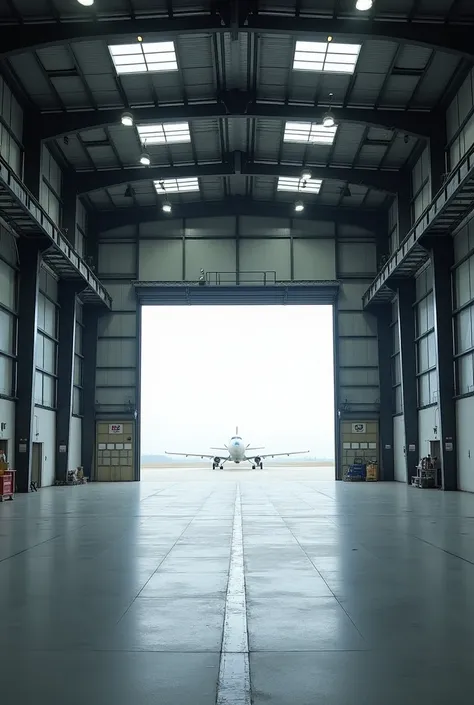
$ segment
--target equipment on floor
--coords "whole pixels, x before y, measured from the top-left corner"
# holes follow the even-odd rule
[[[438,459],[428,456],[421,458],[416,468],[417,474],[413,476],[411,482],[412,486],[422,488],[436,488],[436,477],[438,465]]]
[[[8,469],[0,470],[0,502],[2,502],[6,499],[12,501],[14,497],[15,489],[15,478],[14,480],[15,471]]]
[[[355,462],[349,466],[346,474],[344,480],[348,482],[362,482],[366,480],[367,467],[365,463],[360,462]],[[355,458],[356,461],[361,459]]]

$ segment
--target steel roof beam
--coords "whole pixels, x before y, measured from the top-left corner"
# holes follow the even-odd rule
[[[89,217],[94,232],[102,232],[132,224],[169,220],[175,218],[220,217],[234,215],[242,215],[270,217],[292,218],[296,221],[300,218],[304,220],[327,221],[360,226],[374,232],[381,228],[386,226],[386,212],[381,213],[377,211],[365,209],[310,205],[306,206],[304,214],[300,216],[294,213],[293,204],[280,203],[271,201],[256,201],[250,198],[240,197],[233,197],[217,201],[207,201],[188,203],[180,203],[175,206],[175,215],[171,216],[163,213],[158,207],[121,208],[111,211],[91,213]]]
[[[218,102],[213,103],[164,106],[157,107],[153,106],[131,108],[137,123],[168,122],[226,117],[266,118],[270,119],[312,121],[321,120],[327,105],[312,106],[268,103],[260,103],[253,100],[244,92],[230,92],[222,94]],[[406,111],[385,109],[334,107],[332,111],[337,121],[365,124],[392,130],[397,130],[418,137],[427,138],[431,136],[435,121],[428,111]],[[121,115],[126,108],[106,110],[72,111],[57,113],[42,113],[38,118],[42,139],[47,140],[90,129],[120,124]]]
[[[7,23],[0,25],[0,55],[22,53],[37,47],[94,39],[112,39],[116,41],[130,41],[130,37],[141,35],[147,39],[199,32],[211,33],[218,32],[251,32],[284,34],[316,41],[330,35],[341,41],[360,41],[377,38],[432,47],[474,59],[474,44],[472,40],[473,23],[446,24],[445,18],[439,17],[438,21],[425,21],[407,22],[402,20],[364,19],[336,19],[328,17],[295,17],[264,14],[251,14],[239,17],[238,21],[229,17],[229,13],[222,10],[222,16],[217,13],[168,18],[160,17],[151,17],[110,20],[106,18],[102,20],[41,23],[30,22],[21,24]],[[221,7],[227,8],[231,2],[227,1]]]
[[[92,172],[76,172],[74,176],[77,191],[80,195],[122,184],[129,184],[140,181],[180,178],[230,176],[237,174],[252,176],[283,177],[300,178],[303,165],[279,165],[275,163],[249,162],[245,153],[236,152],[230,154],[224,162],[200,165],[166,166],[146,167],[140,166],[124,169],[103,170]],[[397,192],[402,177],[399,171],[383,171],[345,167],[332,167],[306,165],[311,169],[313,178],[338,180],[355,185],[359,184],[365,187],[393,193]]]

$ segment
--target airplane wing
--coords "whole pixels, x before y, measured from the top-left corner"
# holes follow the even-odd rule
[[[251,451],[262,450],[265,448],[263,447],[248,447],[247,446],[246,451]]]
[[[187,457],[195,457],[203,459],[212,459],[216,456],[213,454],[197,454],[189,453],[169,452],[165,451],[166,456],[167,455],[177,455]]]
[[[304,450],[306,451],[297,451],[282,453],[274,453],[262,454],[257,457],[259,457],[263,459],[268,458],[272,458],[282,456],[288,456],[298,454],[304,454],[309,452],[309,450]],[[258,456],[246,456],[248,460],[250,460]]]
[[[219,448],[211,447],[211,450],[216,450],[221,451],[228,452],[228,448]]]

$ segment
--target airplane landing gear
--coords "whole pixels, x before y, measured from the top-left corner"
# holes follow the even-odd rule
[[[220,469],[223,470],[223,465],[220,465]]]
[[[253,470],[257,469],[256,468],[255,464],[253,464],[252,467]]]

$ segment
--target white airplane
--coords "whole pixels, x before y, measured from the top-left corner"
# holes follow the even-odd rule
[[[178,455],[186,457],[195,457],[212,459],[212,470],[218,468],[223,469],[225,463],[229,461],[239,464],[245,461],[251,463],[253,470],[257,467],[263,470],[263,460],[267,458],[273,458],[279,456],[288,456],[298,454],[308,453],[310,451],[298,451],[283,453],[277,453],[253,455],[247,455],[249,451],[263,450],[265,448],[255,447],[250,447],[250,444],[245,445],[241,436],[238,435],[238,426],[236,429],[236,435],[232,437],[227,445],[223,448],[210,448],[215,451],[223,451],[229,455],[225,458],[212,454],[200,454],[172,452],[164,451],[168,455]]]

